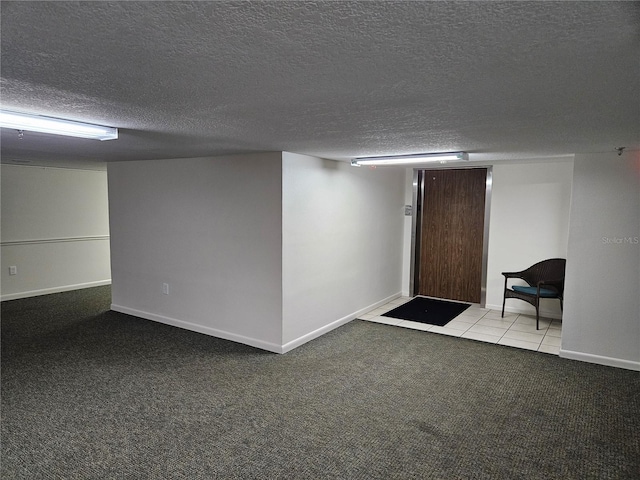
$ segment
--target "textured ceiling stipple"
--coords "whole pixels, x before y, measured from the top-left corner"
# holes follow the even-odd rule
[[[409,1],[223,2],[29,2],[1,1],[2,108],[98,123],[121,128],[118,141],[99,142],[26,133],[22,141],[11,130],[2,129],[2,160],[94,162],[206,156],[240,152],[282,150],[342,160],[357,156],[467,150],[472,161],[504,160],[613,150],[617,146],[640,149],[640,2],[447,2]]]

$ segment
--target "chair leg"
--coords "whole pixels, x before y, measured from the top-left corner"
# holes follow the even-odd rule
[[[503,295],[503,303],[501,317],[504,318],[504,313],[506,298],[507,297]]]

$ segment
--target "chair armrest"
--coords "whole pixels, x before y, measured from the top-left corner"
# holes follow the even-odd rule
[[[522,271],[518,272],[502,272],[502,275],[504,275],[506,279],[507,278],[521,278],[521,276],[524,272],[525,271]]]
[[[521,274],[524,272],[502,272],[502,274],[505,278],[504,285],[505,292],[508,288],[508,279],[513,278],[522,278]]]

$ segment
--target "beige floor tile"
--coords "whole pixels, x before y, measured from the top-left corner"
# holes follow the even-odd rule
[[[535,324],[535,316],[531,316],[527,314],[520,314],[518,319],[517,319],[516,323],[527,324]]]
[[[508,330],[504,328],[499,328],[487,326],[479,325],[475,324],[467,331],[501,337]]]
[[[534,343],[516,339],[502,337],[498,342],[499,345],[503,345],[508,346],[524,349],[537,351],[539,347],[540,343]]]
[[[456,317],[456,319],[465,319],[462,321],[472,321],[474,322],[479,320],[485,316],[487,312],[474,311],[476,312],[470,312],[466,310]]]
[[[490,335],[476,332],[467,331],[461,335],[461,338],[471,339],[491,343],[496,343],[500,340],[499,336]]]
[[[472,325],[476,324],[478,320],[473,317],[469,317],[461,315],[460,315],[456,317],[451,321],[454,321],[469,324],[467,325]]]
[[[443,334],[451,336],[459,337],[460,336],[464,333],[462,330],[458,330],[444,327],[437,326],[433,326],[429,331],[431,333],[436,333]]]
[[[513,330],[509,330],[504,334],[503,338],[507,338],[529,342],[533,343],[537,343],[539,346],[545,336],[543,334],[539,334],[524,332]]]
[[[563,330],[550,328],[546,331],[546,335],[549,336],[556,337],[560,338]]]
[[[367,314],[361,315],[357,318],[364,320],[369,320],[373,318],[375,318],[376,315],[370,314],[369,313]]]
[[[455,319],[446,324],[444,328],[451,328],[453,329],[465,331],[469,329],[472,325],[472,324],[464,322],[460,322]]]
[[[398,307],[401,305],[393,302],[389,302],[376,308],[378,309],[387,310],[387,311]]]
[[[522,325],[533,325],[535,328],[536,322],[535,317],[520,315],[514,323]],[[540,318],[539,323],[540,328],[548,328],[551,322],[548,319]]]
[[[493,310],[488,311],[484,317],[484,318],[493,319],[511,320],[512,321],[516,319],[519,315],[520,314],[505,312],[504,317],[501,316],[501,312],[499,311]]]
[[[558,355],[561,347],[557,346],[541,344],[539,348],[538,347],[538,351],[546,353]]]
[[[547,332],[547,328],[540,325],[541,328],[538,330],[536,329],[535,320],[532,324],[528,323],[522,323],[514,322],[509,329],[523,332],[543,334]]]
[[[432,325],[423,323],[404,320],[398,324],[398,326],[411,329],[424,331],[428,331],[435,326]]]
[[[472,312],[480,311],[486,313],[492,310],[487,308],[482,307],[478,304],[473,304],[465,311],[474,311]]]
[[[555,346],[560,347],[561,345],[561,338],[552,336],[546,335],[543,339],[541,343],[544,345]]]
[[[476,325],[481,325],[499,328],[507,329],[513,324],[513,320],[503,319],[495,319],[485,317],[477,321]]]

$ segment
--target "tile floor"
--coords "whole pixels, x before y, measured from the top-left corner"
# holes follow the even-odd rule
[[[535,316],[522,314],[505,313],[505,317],[501,319],[501,312],[480,307],[478,304],[474,304],[443,327],[381,316],[385,313],[412,299],[411,297],[400,297],[359,317],[363,320],[453,336],[553,354],[559,355],[562,325],[560,320],[540,319],[540,330],[536,330]]]

